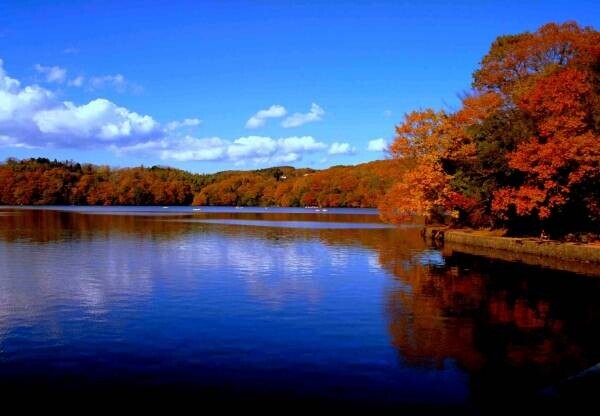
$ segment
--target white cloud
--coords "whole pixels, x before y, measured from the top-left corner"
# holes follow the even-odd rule
[[[45,75],[45,81],[51,83],[62,83],[65,81],[67,72],[66,69],[56,66],[43,66],[37,63],[34,67],[36,71],[44,75]]]
[[[13,148],[34,148],[34,146],[32,146],[21,143],[16,139],[12,137],[4,135],[0,135],[0,148],[4,147]]]
[[[268,118],[279,118],[284,116],[287,114],[287,110],[283,106],[279,105],[273,105],[267,109],[259,111],[247,120],[245,127],[251,129],[257,128],[261,127],[265,125]]]
[[[291,163],[300,160],[302,156],[300,154],[296,153],[290,153],[286,154],[280,155],[271,158],[270,162],[276,164],[287,163]]]
[[[120,92],[130,91],[136,93],[140,93],[143,89],[138,85],[129,81],[121,74],[116,74],[114,75],[102,75],[92,76],[87,78],[81,75],[78,76],[67,81],[67,85],[74,87],[84,87],[89,91],[96,91],[110,88]]]
[[[160,158],[164,160],[188,161],[192,160],[197,161],[211,161],[224,160],[226,153],[226,146],[224,141],[219,138],[208,138],[198,139],[189,136],[180,141],[175,141],[176,145],[168,148],[160,152]]]
[[[146,139],[160,134],[159,124],[149,116],[132,112],[105,99],[96,99],[84,105],[77,106],[70,102],[65,102],[54,108],[39,111],[32,118],[41,133],[55,138],[55,142],[61,142],[68,138],[69,142],[76,140],[83,142],[130,141]]]
[[[328,153],[331,155],[350,155],[356,153],[356,148],[351,146],[349,143],[342,143],[334,142],[330,147]]]
[[[117,154],[134,154],[157,155],[164,160],[189,161],[225,161],[232,162],[237,165],[243,165],[249,162],[256,164],[267,164],[288,163],[301,160],[303,155],[319,151],[328,148],[326,144],[316,141],[312,136],[288,137],[276,139],[266,136],[247,136],[238,138],[232,141],[222,139],[217,137],[209,138],[196,138],[191,136],[179,137],[170,136],[161,139],[144,142],[126,146],[111,146],[111,150]]]
[[[324,143],[319,142],[310,136],[297,137],[297,136],[281,138],[276,140],[270,137],[258,136],[249,136],[236,139],[227,147],[227,154],[230,160],[250,159],[257,163],[266,163],[271,162],[275,163],[296,161],[302,159],[302,154],[315,152],[323,149],[327,147]]]
[[[171,131],[186,127],[191,127],[200,125],[202,121],[197,118],[186,118],[186,119],[179,121],[175,121],[167,123],[166,128],[166,130]]]
[[[382,138],[379,138],[368,141],[368,145],[367,150],[369,151],[376,152],[380,152],[385,150],[387,146],[386,140]]]
[[[71,86],[78,87],[82,87],[84,83],[85,79],[83,76],[77,76],[77,77],[68,81],[68,85]]]
[[[273,139],[269,137],[257,136],[249,136],[236,139],[228,148],[228,157],[233,160],[264,157],[273,155],[277,149],[277,142]]]
[[[9,77],[6,73],[3,67],[4,62],[0,58],[0,91],[15,92],[20,86],[20,82],[17,80]]]
[[[189,135],[181,135],[178,129],[197,125],[202,122],[196,118],[189,118],[161,125],[150,116],[137,113],[103,98],[97,98],[81,105],[61,100],[51,91],[38,85],[24,86],[17,80],[7,75],[0,59],[0,147],[107,149],[119,155],[145,156],[176,161],[225,161],[237,164],[249,163],[260,164],[270,164],[289,163],[301,160],[307,154],[326,151],[330,146],[310,136],[293,136],[278,138],[263,136],[245,136],[230,140],[214,137],[200,138]],[[337,143],[331,147],[340,150],[345,148],[346,143]]]
[[[91,89],[100,89],[104,88],[108,86],[113,87],[118,90],[123,90],[126,85],[126,81],[125,77],[121,74],[117,74],[113,75],[94,76],[89,79],[89,85]]]
[[[127,80],[123,75],[119,73],[112,75],[100,75],[92,76],[87,79],[81,75],[71,79],[67,80],[67,70],[58,66],[44,66],[40,64],[35,64],[34,69],[39,73],[44,75],[44,82],[51,83],[57,83],[61,84],[67,81],[68,86],[77,87],[81,87],[85,86],[89,91],[102,90],[100,89],[113,88],[119,92],[123,92],[127,90],[134,92],[134,93],[141,92],[142,88],[138,85]],[[73,48],[67,48],[64,53],[75,53]]]
[[[186,136],[179,138],[166,138],[139,143],[128,146],[111,146],[110,150],[119,155],[131,153],[134,154],[142,154],[157,155],[164,160],[187,161],[213,161],[225,159],[227,150],[227,142],[217,137],[209,138],[195,138],[191,136]]]
[[[163,134],[159,124],[149,116],[138,114],[104,99],[93,100],[86,104],[78,106],[68,101],[60,101],[51,91],[36,85],[22,87],[19,81],[8,76],[4,70],[2,61],[0,59],[0,135],[11,138],[9,145],[14,146],[52,147],[67,146],[79,148],[93,148],[108,142],[130,143],[157,137]],[[6,145],[8,140],[3,140],[0,144]]]
[[[281,125],[285,128],[297,127],[305,124],[321,120],[323,115],[325,114],[324,110],[320,106],[315,103],[313,103],[308,113],[295,113],[282,121]]]
[[[313,152],[321,150],[326,148],[328,146],[325,144],[317,141],[311,136],[292,136],[294,137],[289,137],[278,140],[278,144],[284,153],[305,152]]]

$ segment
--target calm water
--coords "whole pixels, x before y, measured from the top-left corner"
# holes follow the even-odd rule
[[[16,393],[113,392],[187,395],[195,400],[246,400],[343,406],[388,407],[427,406],[484,413],[500,404],[550,396],[567,379],[600,362],[600,279],[456,253],[449,255],[425,246],[416,227],[393,228],[379,222],[374,210],[238,209],[202,208],[67,208],[61,210],[0,208],[0,388]]]

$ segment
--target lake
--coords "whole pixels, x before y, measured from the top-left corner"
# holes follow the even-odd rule
[[[31,209],[0,207],[0,389],[13,394],[94,394],[173,396],[206,402],[307,404],[340,408],[404,408],[483,413],[522,401],[552,400],[567,380],[600,362],[600,278],[431,248],[421,239],[418,226],[394,227],[381,223],[374,209],[315,209],[151,207],[63,207]]]

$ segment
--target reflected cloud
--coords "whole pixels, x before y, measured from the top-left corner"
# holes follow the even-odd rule
[[[346,326],[361,322],[366,313],[383,302],[384,328],[401,367],[433,372],[460,371],[468,376],[474,401],[513,396],[519,392],[533,391],[566,378],[600,361],[600,335],[589,329],[598,327],[600,282],[565,273],[429,248],[421,238],[418,228],[369,228],[373,216],[329,215],[246,212],[173,213],[167,220],[140,211],[135,215],[92,215],[70,212],[18,210],[2,212],[0,224],[0,338],[14,330],[50,320],[53,333],[60,334],[64,312],[106,319],[116,310],[133,315],[137,305],[146,303],[161,313],[155,305],[180,311],[200,307],[218,311],[227,306],[240,313],[259,313],[269,310],[284,314],[295,308],[324,311],[339,304],[348,308]],[[316,221],[325,227],[253,226],[255,222]],[[333,228],[328,225],[349,223],[359,224],[356,228]],[[343,325],[336,321],[330,331],[343,330]],[[375,286],[380,292],[381,300],[371,292]],[[385,279],[369,279],[372,274]]]

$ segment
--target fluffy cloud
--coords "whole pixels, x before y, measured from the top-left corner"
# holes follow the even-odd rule
[[[313,152],[321,150],[327,148],[326,144],[316,141],[313,137],[309,136],[292,136],[294,137],[289,137],[278,140],[278,144],[284,153],[305,152]]]
[[[305,124],[321,120],[323,115],[325,114],[324,110],[320,106],[313,102],[308,113],[295,113],[282,121],[281,125],[285,128],[297,127]]]
[[[120,155],[150,156],[167,161],[224,161],[240,164],[248,162],[256,164],[272,164],[289,163],[300,160],[308,154],[330,150],[337,154],[349,151],[348,143],[335,143],[330,147],[311,136],[294,136],[278,138],[251,135],[229,140],[216,137],[202,138],[181,134],[180,128],[198,126],[201,122],[197,117],[161,124],[150,116],[137,113],[103,98],[98,98],[81,105],[59,99],[52,91],[37,85],[24,86],[6,73],[0,59],[0,147],[106,149]],[[261,118],[270,118],[286,110],[274,106],[256,114]],[[314,109],[313,113],[320,113]]]
[[[233,161],[246,160],[250,160],[257,164],[264,164],[269,163],[273,164],[288,163],[301,160],[304,154],[312,153],[320,151],[327,147],[326,143],[319,142],[310,136],[296,136],[274,139],[269,137],[257,136],[250,136],[237,139],[229,146],[227,152],[229,159]]]
[[[0,135],[10,137],[12,146],[46,147],[57,146],[67,146],[81,148],[93,148],[108,142],[130,143],[142,140],[147,140],[163,134],[159,124],[149,116],[138,114],[104,99],[97,99],[81,106],[58,100],[52,92],[37,85],[22,87],[19,81],[8,76],[4,70],[2,61],[0,59]]]
[[[237,139],[228,149],[228,154],[232,160],[242,159],[250,159],[256,163],[286,163],[301,160],[303,155],[323,150],[328,146],[325,143],[319,142],[311,136],[296,136],[281,138],[276,140],[269,137],[253,136]],[[244,152],[239,146],[241,141],[244,143]]]
[[[97,141],[101,142],[112,141],[141,140],[155,136],[160,133],[159,124],[149,116],[132,112],[105,99],[96,99],[84,105],[77,106],[70,102],[65,102],[53,108],[39,111],[33,116],[33,120],[42,134],[56,138],[55,142],[66,140],[78,140],[82,142],[88,142]]]
[[[51,83],[62,83],[65,81],[67,72],[66,69],[56,66],[43,66],[37,63],[34,67],[37,72],[45,76],[45,81]]]
[[[149,141],[128,146],[112,146],[111,150],[118,154],[132,153],[137,154],[157,155],[164,160],[189,161],[228,161],[240,165],[250,161],[256,164],[277,163],[287,163],[301,160],[304,154],[316,152],[327,148],[326,144],[316,141],[312,136],[295,136],[276,139],[265,136],[247,136],[238,138],[232,141],[222,139],[217,137],[209,138],[197,138],[190,136],[183,137],[167,137],[162,139]]]
[[[261,127],[265,125],[268,118],[279,118],[284,116],[287,114],[287,110],[283,106],[277,105],[273,105],[267,109],[259,111],[247,120],[245,127],[251,129],[257,128]]]
[[[329,155],[350,155],[356,153],[356,148],[351,146],[349,143],[342,143],[334,142],[330,147],[328,151]]]
[[[367,150],[369,151],[376,152],[380,152],[386,149],[387,145],[386,141],[382,138],[379,138],[368,141],[368,145]]]
[[[121,155],[129,153],[134,154],[140,154],[157,155],[164,160],[187,161],[216,161],[225,159],[227,150],[227,142],[217,137],[209,138],[195,138],[191,136],[176,138],[166,138],[139,143],[128,146],[118,146],[114,145],[109,148],[116,154]]]
[[[168,144],[167,148],[160,152],[160,158],[164,160],[191,161],[189,160],[200,161],[209,161],[224,160],[226,152],[226,144],[221,138],[207,138],[199,139],[188,136],[180,140],[177,140]]]
[[[277,142],[273,139],[269,137],[255,136],[250,136],[246,137],[242,137],[235,140],[228,148],[227,153],[230,159],[235,160],[251,158],[260,158],[267,157],[275,153],[277,146]]]

